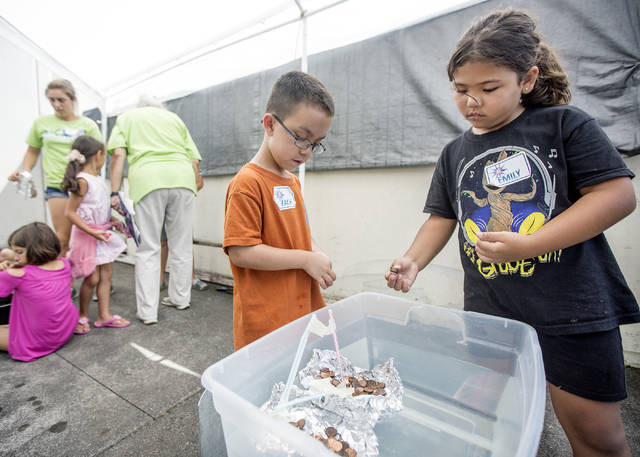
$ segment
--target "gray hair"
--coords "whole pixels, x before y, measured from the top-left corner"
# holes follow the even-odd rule
[[[149,94],[142,94],[139,99],[137,107],[154,107],[164,109],[166,109],[164,105],[156,96]]]

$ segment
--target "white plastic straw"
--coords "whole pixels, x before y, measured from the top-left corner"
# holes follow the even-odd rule
[[[321,398],[327,395],[328,394],[322,393],[318,393],[320,394],[317,394],[301,397],[298,398],[283,404],[279,403],[277,407],[275,409],[276,411],[282,409],[298,404],[316,399]]]
[[[308,338],[313,321],[315,319],[315,315],[312,315],[310,320],[300,340],[294,360],[287,381],[286,385],[279,402],[278,407],[280,407],[288,401],[289,391],[298,368],[304,347]]]
[[[319,336],[323,336],[328,335],[335,331],[335,321],[331,318],[328,325],[326,326],[319,321],[313,313],[308,324],[300,340],[294,360],[287,381],[286,385],[279,402],[278,407],[280,407],[288,401],[289,393],[292,384],[299,367],[303,351],[310,333],[312,332]]]
[[[337,335],[335,328],[335,324],[334,326],[333,335],[334,343],[338,359],[338,362],[340,374],[340,381],[344,380],[344,377],[342,364]],[[330,321],[335,322],[333,315],[332,310],[327,311],[329,312]]]

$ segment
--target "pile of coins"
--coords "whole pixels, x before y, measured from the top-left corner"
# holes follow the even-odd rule
[[[374,380],[366,379],[362,377],[355,378],[347,376],[346,379],[346,383],[347,387],[354,387],[355,391],[354,390],[353,396],[364,395],[381,395],[386,396],[385,383],[383,382],[377,382]]]
[[[354,389],[352,396],[367,395],[381,395],[386,396],[385,383],[383,382],[376,382],[375,380],[365,379],[363,376],[357,377],[346,376],[345,378],[347,387],[353,387]],[[335,378],[335,373],[327,367],[320,369],[320,374],[315,376],[316,379],[331,378],[331,384],[337,387],[341,382]]]
[[[325,430],[326,438],[318,434],[314,435],[314,438],[320,441],[329,449],[340,456],[345,457],[356,457],[357,453],[355,449],[351,448],[347,442],[342,440],[336,429],[333,427],[327,427]]]
[[[315,439],[320,441],[329,449],[340,456],[345,457],[356,457],[357,453],[352,447],[351,449],[347,442],[342,440],[336,429],[333,427],[327,427],[325,430],[326,438],[318,434],[314,435]],[[305,419],[303,418],[295,422],[288,422],[299,429],[303,430],[306,423]]]

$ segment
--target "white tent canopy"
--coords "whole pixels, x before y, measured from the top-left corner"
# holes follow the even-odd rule
[[[0,15],[9,23],[105,99],[106,114],[114,114],[133,104],[140,93],[153,93],[164,100],[286,63],[304,54],[312,54],[362,40],[474,2],[463,0],[428,1],[422,0],[397,0],[392,3],[380,0],[281,0],[274,2],[251,0],[238,0],[234,2],[185,0],[180,2],[142,0],[138,1],[112,0],[101,9],[88,7],[87,1],[71,0],[52,2],[41,0],[28,0],[24,2],[3,2],[0,6]],[[306,23],[306,34],[303,33],[303,17]]]

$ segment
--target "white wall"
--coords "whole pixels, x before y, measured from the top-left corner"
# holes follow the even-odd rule
[[[1,213],[11,216],[0,225],[0,245],[4,245],[10,233],[20,226],[33,221],[49,221],[46,205],[43,198],[43,176],[40,162],[33,171],[38,198],[27,199],[16,193],[16,187],[7,181],[7,176],[20,167],[27,147],[25,140],[34,119],[39,115],[53,113],[44,92],[49,81],[56,78],[67,78],[73,82],[79,101],[77,109],[78,114],[89,108],[103,105],[103,100],[100,96],[8,24],[0,17],[0,59],[3,71],[0,71],[0,98],[2,105],[0,112],[0,123],[2,133],[0,137],[0,203]]]
[[[387,288],[383,275],[393,259],[405,252],[426,217],[422,212],[434,167],[422,167],[321,172],[306,173],[305,199],[314,238],[318,244],[332,259],[337,278],[333,286],[324,292],[330,298],[341,298],[363,291],[371,291],[393,295],[402,294]],[[450,307],[461,308],[463,275],[457,247],[457,237],[453,236],[445,248],[419,276],[410,293],[402,296],[422,302]],[[225,193],[231,176],[205,178],[205,185],[196,201],[195,238],[216,243],[222,243]],[[636,297],[640,298],[640,242],[634,229],[640,225],[640,209],[608,231],[607,236],[628,282]],[[222,280],[231,278],[228,260],[220,248],[197,246],[196,251],[196,270],[206,279]],[[627,362],[640,367],[640,324],[623,326],[623,340]],[[635,174],[640,175],[640,156],[626,161]],[[634,181],[637,197],[640,202],[640,179]]]

